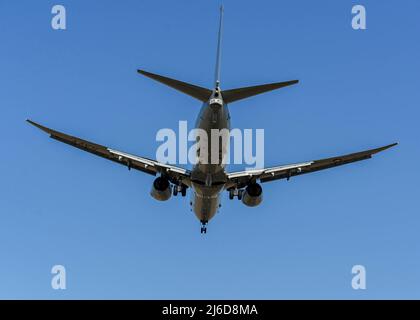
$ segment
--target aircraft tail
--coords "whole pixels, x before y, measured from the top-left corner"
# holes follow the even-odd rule
[[[281,82],[261,85],[249,87],[240,88],[229,90],[222,91],[222,96],[225,102],[228,103],[236,101],[266,92],[288,86],[298,83],[298,80],[292,80],[294,81]],[[219,26],[218,39],[216,60],[215,73],[215,87],[219,88],[220,84],[221,62],[221,46],[222,42],[223,22],[223,16],[224,10],[222,5],[220,8],[220,15]]]
[[[206,102],[211,95],[212,91],[206,88],[201,87],[184,82],[148,72],[143,70],[136,70],[141,74],[152,79],[162,83],[177,90],[193,97],[201,101]]]
[[[243,99],[250,97],[270,91],[288,86],[293,85],[299,82],[298,80],[294,80],[290,81],[274,83],[255,86],[246,87],[222,91],[222,95],[225,102],[228,103],[234,102]]]
[[[184,82],[148,72],[143,70],[137,70],[140,74],[162,83],[177,90],[193,97],[206,103],[212,94],[212,91],[208,89]],[[299,82],[298,80],[291,80],[293,81],[280,82],[254,86],[225,90],[222,91],[222,96],[225,103],[229,103],[257,95],[263,93],[295,84]],[[223,14],[224,10],[222,5],[220,8],[220,14],[218,38],[216,59],[215,72],[215,88],[220,88],[221,59],[221,49],[223,25]]]

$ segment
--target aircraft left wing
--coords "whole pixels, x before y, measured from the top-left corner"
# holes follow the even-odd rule
[[[262,183],[280,179],[289,179],[294,176],[326,169],[346,164],[371,158],[375,154],[397,145],[397,143],[396,143],[378,148],[350,154],[334,157],[294,164],[268,168],[263,169],[229,173],[227,174],[228,182],[225,189],[237,188],[239,189],[245,187],[250,183],[258,180]]]
[[[161,163],[157,161],[150,159],[133,155],[119,151],[85,140],[59,132],[43,126],[28,119],[29,120],[26,121],[49,134],[51,138],[96,155],[101,157],[118,163],[126,166],[130,169],[134,169],[153,175],[160,173],[166,175],[174,184],[182,183],[187,186],[190,186],[190,172],[185,169]]]

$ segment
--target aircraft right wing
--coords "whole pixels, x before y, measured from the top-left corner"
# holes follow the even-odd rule
[[[119,151],[85,140],[50,129],[30,120],[26,120],[31,124],[49,134],[51,138],[96,155],[126,166],[130,169],[135,169],[152,175],[163,174],[167,176],[171,182],[177,184],[181,183],[187,186],[191,186],[190,179],[190,172],[183,168],[161,163],[155,160],[150,159],[133,155]]]
[[[238,172],[227,173],[228,181],[226,189],[234,188],[238,188],[238,189],[246,187],[249,183],[259,181],[263,183],[280,179],[288,179],[294,176],[326,169],[346,164],[371,158],[375,154],[397,145],[396,143],[382,147],[345,155],[300,163],[268,168]]]

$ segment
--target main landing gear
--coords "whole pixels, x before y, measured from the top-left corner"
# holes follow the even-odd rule
[[[205,220],[201,221],[201,234],[206,234],[207,230],[207,226],[206,228],[208,221],[203,221]]]
[[[243,192],[243,190],[237,189],[230,189],[229,192],[229,199],[232,200],[233,200],[235,196],[239,199],[237,200],[242,200]]]
[[[186,195],[186,190],[187,188],[183,185],[174,185],[173,190],[173,195],[176,196],[177,196],[179,192],[181,193],[182,197],[185,197]]]

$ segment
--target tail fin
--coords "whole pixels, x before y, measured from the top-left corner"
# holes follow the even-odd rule
[[[221,60],[221,44],[222,40],[223,22],[223,12],[224,10],[222,5],[220,8],[219,33],[218,31],[217,57],[216,55],[215,77],[215,88],[219,87],[220,83]]]
[[[177,90],[193,97],[201,101],[206,102],[211,95],[212,91],[206,88],[201,87],[184,82],[166,77],[155,74],[142,70],[136,70],[141,74],[164,84]]]
[[[274,83],[255,86],[239,88],[235,89],[227,90],[222,91],[222,95],[225,102],[228,103],[233,102],[253,96],[270,91],[288,86],[293,85],[299,82],[298,80],[293,80],[291,81]]]

